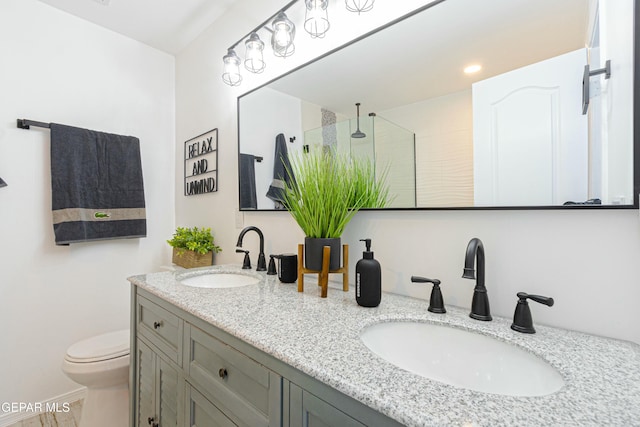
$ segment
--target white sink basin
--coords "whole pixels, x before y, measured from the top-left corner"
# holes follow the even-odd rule
[[[455,328],[427,323],[407,322],[389,322],[375,324],[364,329],[361,335],[362,341],[371,351],[387,361],[403,369],[428,378],[451,385],[472,390],[502,395],[519,396],[539,396],[551,394],[563,387],[564,383],[560,375],[555,369],[540,358],[523,349],[482,334]]]
[[[224,272],[209,272],[204,274],[185,278],[179,281],[184,285],[202,288],[230,288],[251,285],[259,283],[261,279],[258,277],[241,274]]]

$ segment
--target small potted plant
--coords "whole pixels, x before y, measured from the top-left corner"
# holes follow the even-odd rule
[[[291,168],[288,172],[290,179],[286,181],[283,193],[283,203],[305,234],[305,266],[312,270],[320,270],[322,265],[322,246],[331,246],[330,270],[340,269],[341,236],[346,226],[360,208],[381,208],[389,204],[388,187],[386,183],[386,173],[382,173],[380,177],[376,179],[374,166],[371,160],[365,158],[361,159],[352,158],[350,154],[327,150],[322,147],[318,147],[307,153],[300,153],[291,157]]]
[[[213,264],[213,253],[219,253],[222,249],[218,246],[214,244],[214,239],[209,228],[201,228],[195,227],[191,228],[181,227],[177,227],[176,231],[171,239],[166,242],[173,247],[172,262],[185,268],[190,268],[206,266]]]

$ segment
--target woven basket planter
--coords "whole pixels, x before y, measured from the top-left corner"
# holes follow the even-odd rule
[[[173,248],[172,262],[184,268],[192,268],[210,266],[213,264],[213,252],[211,251],[205,254],[201,254],[193,251],[188,250],[184,251],[180,256],[178,253],[178,249]]]

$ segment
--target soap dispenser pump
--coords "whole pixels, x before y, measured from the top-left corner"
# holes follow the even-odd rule
[[[359,239],[365,243],[366,249],[363,253],[363,258],[356,263],[356,300],[359,305],[365,307],[375,307],[379,305],[381,300],[381,268],[379,262],[374,259],[374,255],[371,249],[371,239]]]

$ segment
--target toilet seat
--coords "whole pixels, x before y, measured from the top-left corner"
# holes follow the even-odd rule
[[[116,331],[96,336],[77,342],[69,347],[65,356],[66,361],[74,363],[94,363],[114,359],[128,355],[130,351],[130,332],[127,328],[126,330]]]

